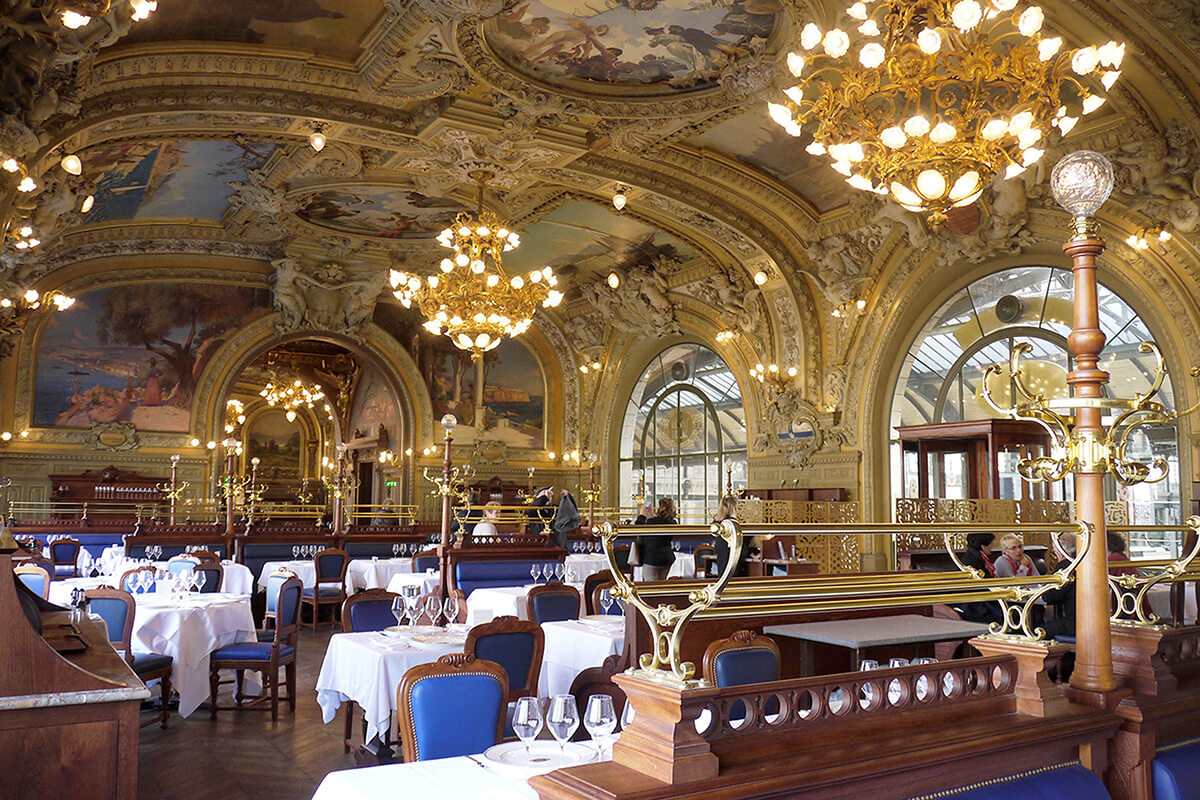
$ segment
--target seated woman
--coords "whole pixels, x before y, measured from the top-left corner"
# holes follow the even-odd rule
[[[983,572],[985,578],[996,578],[996,571],[990,556],[990,548],[995,539],[995,535],[988,533],[973,533],[967,535],[967,547],[960,557],[963,564]],[[1000,622],[1004,619],[999,602],[970,602],[955,607],[964,620],[983,623]]]
[[[1109,569],[1110,575],[1138,575],[1136,567],[1130,566],[1113,566],[1113,562],[1130,562],[1129,558],[1125,551],[1125,541],[1120,534],[1109,531],[1107,535],[1107,559],[1110,564]]]
[[[1015,534],[1006,534],[1001,540],[1002,554],[994,561],[995,577],[1026,577],[1042,574],[1029,556],[1024,554],[1023,544],[1019,536]]]
[[[744,537],[742,543],[733,577],[743,577],[747,575],[747,562],[759,554],[759,550],[754,544],[750,537]],[[727,519],[736,519],[738,504],[736,496],[726,495],[721,498],[713,523],[719,523]],[[715,537],[713,544],[716,555],[716,576],[723,575],[730,558],[730,548],[723,538]]]
[[[476,524],[472,533],[473,536],[496,536],[498,533],[495,522],[499,518],[500,512],[500,504],[495,501],[491,501],[484,505],[483,519]]]

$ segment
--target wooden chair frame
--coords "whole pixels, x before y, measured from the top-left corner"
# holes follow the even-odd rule
[[[711,556],[714,560],[716,557],[716,550],[714,546],[710,544],[700,544],[695,547],[693,551],[694,565],[692,578],[704,578],[708,577],[707,568],[708,561],[703,556]]]
[[[583,591],[585,607],[585,611],[588,615],[601,614],[602,610],[594,604],[596,596],[593,588],[598,584],[607,583],[615,583],[614,579],[610,570],[606,569],[587,576],[584,581]]]
[[[127,664],[133,669],[134,659],[131,650],[131,641],[136,607],[136,603],[132,595],[124,590],[107,587],[100,587],[85,590],[85,596],[88,600],[104,598],[122,600],[126,605],[125,625],[120,640]],[[159,721],[160,727],[164,729],[168,727],[169,704],[171,693],[171,668],[149,671],[138,676],[143,682],[160,678],[162,713],[141,723],[139,727],[145,727]],[[110,643],[113,637],[110,630],[109,635]]]
[[[569,693],[574,696],[581,716],[585,713],[590,696],[606,694],[612,697],[617,720],[621,719],[627,698],[623,690],[612,681],[612,676],[624,670],[623,655],[613,654],[605,658],[600,666],[590,667],[579,673],[572,682]],[[590,737],[585,727],[581,724],[571,741],[581,741]]]
[[[317,579],[314,584],[312,598],[302,595],[301,602],[301,611],[305,605],[312,605],[312,629],[315,634],[318,624],[319,610],[322,605],[332,605],[337,613],[346,599],[345,583],[350,557],[346,551],[338,548],[326,548],[313,555],[313,565]],[[322,596],[320,592],[322,584],[333,584],[332,579],[320,581],[319,559],[331,555],[341,555],[343,559],[340,574],[338,580],[339,594]],[[336,622],[331,619],[331,625]]]
[[[78,560],[79,556],[82,551],[82,546],[79,541],[71,537],[67,537],[47,544],[47,549],[53,569],[51,570],[52,577],[57,577],[57,567],[62,566],[70,566],[72,569],[71,577],[78,577]],[[59,561],[54,558],[55,549],[63,544],[75,546],[75,557],[71,562],[63,561]]]
[[[720,654],[731,651],[749,649],[768,649],[774,652],[777,660],[781,657],[778,645],[773,639],[750,630],[738,630],[725,639],[712,642],[706,649],[703,657],[702,668],[704,679],[716,686],[715,667],[715,660]]]
[[[486,660],[477,660],[467,653],[455,653],[443,656],[436,662],[413,667],[404,674],[397,690],[398,733],[401,742],[404,761],[410,763],[420,760],[416,741],[415,726],[410,702],[406,702],[417,683],[425,678],[459,675],[483,674],[496,678],[500,683],[503,698],[510,694],[504,669],[497,663]],[[506,720],[505,710],[502,703],[498,720],[496,742],[502,739]]]
[[[267,609],[264,613],[263,624],[263,630],[273,629],[274,627],[276,613]],[[292,570],[282,567],[273,571],[268,577],[276,575],[290,577],[298,577]],[[269,580],[266,587],[269,592]],[[268,622],[270,622],[270,627],[268,628]]]
[[[121,576],[117,583],[117,588],[126,592],[125,587],[126,578],[131,575],[142,572],[149,572],[156,575],[157,571],[155,567],[147,565],[133,568],[124,572]]]
[[[523,696],[538,697],[538,683],[544,650],[544,633],[538,624],[530,620],[523,620],[511,615],[497,617],[489,622],[473,627],[468,633],[463,649],[464,654],[470,658],[475,658],[478,641],[486,636],[498,634],[519,633],[531,633],[534,638],[534,646],[531,655],[531,662],[526,682],[527,688],[523,690],[508,688],[507,701],[511,703]]]
[[[14,568],[14,574],[18,577],[23,574],[37,575],[39,574],[44,578],[43,582],[42,599],[47,601],[52,577],[51,573],[45,568],[37,564],[27,563]]]
[[[185,554],[186,555],[195,558],[202,563],[207,561],[219,564],[221,563],[221,559],[215,552],[204,550],[195,550]]]
[[[534,600],[536,596],[554,594],[570,594],[574,596],[577,610],[580,606],[580,592],[573,586],[555,580],[534,586],[529,590],[526,600],[529,618],[534,619]],[[579,617],[577,612],[576,619]]]

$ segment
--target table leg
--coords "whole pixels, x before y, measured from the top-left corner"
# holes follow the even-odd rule
[[[859,648],[854,648],[852,651],[852,671],[857,671],[861,669],[862,653]]]

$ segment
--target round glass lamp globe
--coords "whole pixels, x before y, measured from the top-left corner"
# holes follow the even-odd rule
[[[1052,192],[1059,205],[1076,218],[1092,216],[1109,197],[1114,186],[1114,174],[1111,164],[1105,156],[1093,151],[1075,151],[1063,157],[1052,170],[1050,183]]]
[[[457,420],[455,416],[451,414],[446,414],[441,418],[440,422],[443,428],[447,432],[452,431],[457,425]]]

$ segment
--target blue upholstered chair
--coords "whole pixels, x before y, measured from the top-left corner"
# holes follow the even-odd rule
[[[1061,800],[1066,797],[1075,800],[1109,800],[1110,796],[1103,782],[1094,774],[1079,764],[1075,763],[1048,769],[1037,770],[990,780],[949,791],[944,790],[912,798],[911,800],[998,800]],[[1154,800],[1159,800],[1157,793]]]
[[[71,538],[62,538],[50,543],[49,548],[54,578],[63,577],[73,577],[78,575],[77,563],[81,546],[78,540]]]
[[[200,561],[189,556],[179,556],[169,560],[167,566],[168,571],[174,575],[192,572]]]
[[[124,591],[132,594],[134,590],[130,583],[131,579],[140,573],[149,572],[152,576],[156,574],[156,569],[151,566],[144,566],[131,569],[123,573],[118,583],[118,588]],[[156,581],[150,584],[144,591],[146,593],[155,591],[156,585]]]
[[[49,571],[43,567],[31,564],[15,567],[14,572],[17,578],[30,590],[44,599],[48,598],[51,579]]]
[[[535,586],[528,591],[527,600],[530,617],[539,624],[550,622],[579,619],[580,597],[578,590],[571,586],[554,580],[547,583]]]
[[[1194,739],[1163,747],[1157,752],[1151,768],[1153,800],[1189,800],[1200,796],[1200,740]]]
[[[544,633],[538,623],[511,616],[500,616],[487,623],[473,627],[468,633],[463,652],[469,657],[499,664],[505,673],[508,694],[507,701],[511,702],[522,696],[536,696],[544,646]]]
[[[121,651],[126,661],[142,681],[160,680],[162,707],[161,714],[142,723],[142,728],[158,720],[163,728],[167,728],[168,704],[171,694],[171,676],[173,661],[169,655],[133,653],[130,648],[135,609],[135,600],[129,592],[103,587],[84,591],[91,613],[97,614],[104,620],[107,627],[109,640],[117,650]]]
[[[317,553],[313,558],[316,580],[314,587],[303,589],[302,604],[312,606],[312,626],[315,633],[318,624],[319,610],[322,605],[332,606],[337,613],[346,599],[345,586],[345,578],[350,556],[343,550],[332,548],[327,548]]]
[[[296,648],[303,586],[299,578],[293,576],[282,583],[278,593],[274,639],[269,642],[244,642],[226,646],[213,651],[210,656],[210,717],[215,720],[218,710],[231,710],[257,707],[269,701],[273,722],[278,720],[280,667],[285,668],[289,709],[294,714],[296,699]],[[218,706],[219,672],[223,669],[236,670],[235,706]],[[253,698],[247,703],[242,690],[244,670],[259,671],[263,677],[263,694]]]
[[[430,569],[438,570],[440,567],[440,558],[435,550],[428,550],[417,553],[413,558],[412,569],[414,573],[423,573]]]
[[[223,577],[223,566],[219,563],[203,562],[194,567],[194,572],[199,573],[203,573],[205,577],[204,585],[199,589],[200,593],[219,593],[221,589]]]
[[[780,673],[780,656],[777,644],[771,639],[748,630],[739,630],[726,639],[714,642],[707,647],[703,659],[703,674],[705,679],[721,688],[777,681]],[[739,720],[745,717],[745,704],[739,700],[730,707],[729,720]],[[763,708],[763,714],[777,713],[778,708],[776,702],[772,698]]]
[[[279,569],[267,576],[265,594],[265,611],[262,630],[258,631],[258,641],[267,642],[274,640],[274,631],[279,590],[287,578],[296,577],[295,573],[286,569]]]
[[[589,613],[622,616],[624,612],[623,605],[615,600],[606,611],[602,601],[602,593],[606,591],[611,592],[615,585],[616,584],[611,580],[600,582],[592,584],[592,592],[590,600],[590,605],[595,610]]]
[[[476,660],[465,654],[456,653],[441,657],[436,663],[419,665],[407,671],[400,682],[397,700],[399,731],[405,763],[481,753],[498,742],[505,719],[505,699],[508,689],[504,671],[498,664],[485,660]]]
[[[347,598],[342,605],[341,618],[343,632],[379,631],[397,624],[392,611],[393,600],[401,595],[379,588],[371,588],[358,593]],[[350,699],[346,704],[344,751],[348,753],[352,745],[353,718],[356,714],[356,703]]]

